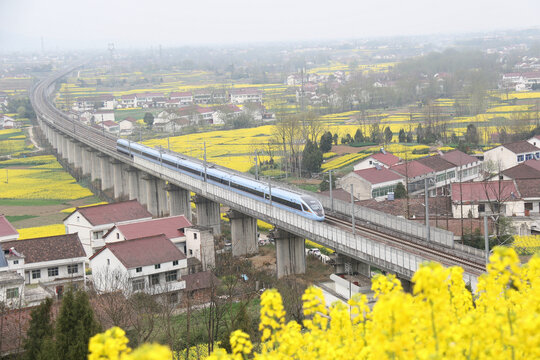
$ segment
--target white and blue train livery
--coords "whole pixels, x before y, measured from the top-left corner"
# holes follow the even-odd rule
[[[206,178],[208,182],[218,185],[243,194],[255,199],[262,201],[287,210],[313,220],[320,221],[324,220],[324,210],[320,202],[314,197],[278,187],[270,187],[265,183],[211,167],[206,167]],[[205,178],[205,166],[199,162],[161,152],[149,147],[120,138],[117,142],[117,150],[132,157],[140,157],[174,170],[201,180]]]

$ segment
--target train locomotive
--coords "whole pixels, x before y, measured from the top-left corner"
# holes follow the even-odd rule
[[[325,216],[323,207],[319,201],[314,197],[278,187],[271,187],[266,183],[262,182],[218,169],[211,166],[206,167],[200,162],[162,152],[146,146],[137,143],[122,139],[117,139],[117,151],[130,156],[131,158],[139,157],[201,180],[205,180],[214,184],[242,194],[263,202],[286,210],[300,215],[311,220],[324,221]]]

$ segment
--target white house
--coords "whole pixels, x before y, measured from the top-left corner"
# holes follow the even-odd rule
[[[189,105],[193,103],[193,94],[190,92],[171,92],[169,96],[170,100],[177,100],[180,106],[181,105]]]
[[[101,125],[105,130],[106,131],[110,133],[118,134],[120,130],[120,128],[119,124],[113,121],[104,121],[100,123],[102,124]]]
[[[534,146],[538,148],[540,148],[540,135],[536,135],[527,140],[527,142],[528,142]]]
[[[448,152],[441,155],[441,158],[452,164],[456,167],[456,177],[449,180],[456,181],[460,181],[465,182],[474,180],[478,178],[481,172],[482,162],[477,158],[464,153],[458,150],[453,150]]]
[[[190,221],[183,215],[153,219],[144,219],[133,222],[125,223],[119,223],[113,226],[103,237],[105,244],[116,242],[135,239],[136,238],[152,236],[164,234],[168,240],[172,241],[186,256],[188,252],[184,230],[192,225]]]
[[[0,303],[4,304],[9,308],[15,308],[25,305],[24,296],[24,276],[16,271],[10,271],[7,266],[3,266],[5,267],[0,267]],[[4,256],[2,253],[0,257]]]
[[[338,181],[339,185],[346,191],[350,193],[352,184],[353,190],[353,194],[357,199],[362,200],[374,198],[375,199],[384,199],[389,192],[393,192],[398,183],[403,183],[404,181],[402,176],[386,168],[378,167],[354,171],[346,175]]]
[[[124,135],[128,135],[132,134],[137,120],[132,117],[128,117],[123,120],[119,122],[120,133]]]
[[[88,257],[105,245],[102,236],[116,224],[127,223],[142,220],[150,220],[152,216],[142,205],[135,200],[131,200],[123,202],[85,207],[78,208],[64,219],[64,224],[66,228],[66,233],[77,233]]]
[[[230,102],[234,104],[241,104],[247,102],[262,102],[262,93],[260,90],[253,88],[246,88],[244,89],[233,89],[229,91]]]
[[[93,113],[94,120],[94,123],[98,124],[102,122],[109,121],[115,122],[115,115],[113,110],[99,110]]]
[[[85,266],[86,255],[84,251],[83,247],[77,234],[66,234],[55,236],[4,242],[1,243],[2,249],[7,260],[9,269],[18,272],[24,272],[25,285],[39,285],[54,292],[57,296],[61,296],[66,285],[71,285],[75,287],[83,285],[86,281]]]
[[[393,154],[386,152],[379,152],[381,153],[376,153],[369,156],[363,159],[355,165],[354,165],[353,169],[354,171],[366,169],[371,168],[378,166],[383,167],[387,169],[394,165],[398,164],[401,159]]]
[[[19,235],[18,231],[16,230],[3,214],[0,214],[0,242],[16,240],[18,239]]]
[[[235,105],[228,104],[221,106],[215,108],[215,112],[212,113],[212,122],[214,125],[219,124],[225,124],[227,120],[232,119],[238,115],[242,114],[242,110]]]
[[[527,141],[520,141],[512,143],[504,144],[484,152],[484,165],[488,167],[491,172],[495,171],[496,172],[502,171],[515,166],[525,161],[533,159],[540,159],[540,148]]]
[[[186,256],[189,258],[196,258],[201,262],[203,271],[205,271],[215,267],[215,250],[214,237],[211,228],[200,226],[192,226],[184,229],[186,241]]]
[[[500,213],[506,216],[514,216],[519,214],[523,214],[523,201],[514,181],[510,180],[498,180],[494,181],[471,182],[461,183],[452,183],[451,188],[452,212],[454,218],[458,218],[471,216],[477,218],[486,214],[493,214]]]
[[[186,256],[169,240],[162,234],[154,236],[146,237],[119,242],[109,243],[90,258],[90,265],[93,271],[94,287],[100,292],[123,291],[126,296],[138,292],[144,292],[152,295],[165,293],[176,294],[185,288],[185,281],[181,278],[183,270],[187,268]]]
[[[126,94],[128,95],[123,95],[120,97],[119,104],[122,108],[134,108],[138,107],[137,96],[136,94]]]

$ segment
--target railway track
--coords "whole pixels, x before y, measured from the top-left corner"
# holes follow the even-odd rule
[[[479,275],[486,271],[485,264],[471,261],[471,260],[449,254],[442,251],[430,248],[389,235],[375,230],[364,227],[360,225],[355,225],[355,232],[364,235],[369,238],[399,247],[410,252],[413,252],[421,256],[440,262],[444,265],[459,265]],[[351,229],[351,222],[327,215],[325,217],[325,222],[329,224],[342,227],[344,229]]]

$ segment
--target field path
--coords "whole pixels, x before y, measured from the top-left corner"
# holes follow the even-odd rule
[[[35,148],[34,152],[37,151],[41,151],[42,149],[37,142],[34,137],[34,131],[33,133],[34,126],[32,126],[28,128],[28,132],[30,141],[31,141]]]

